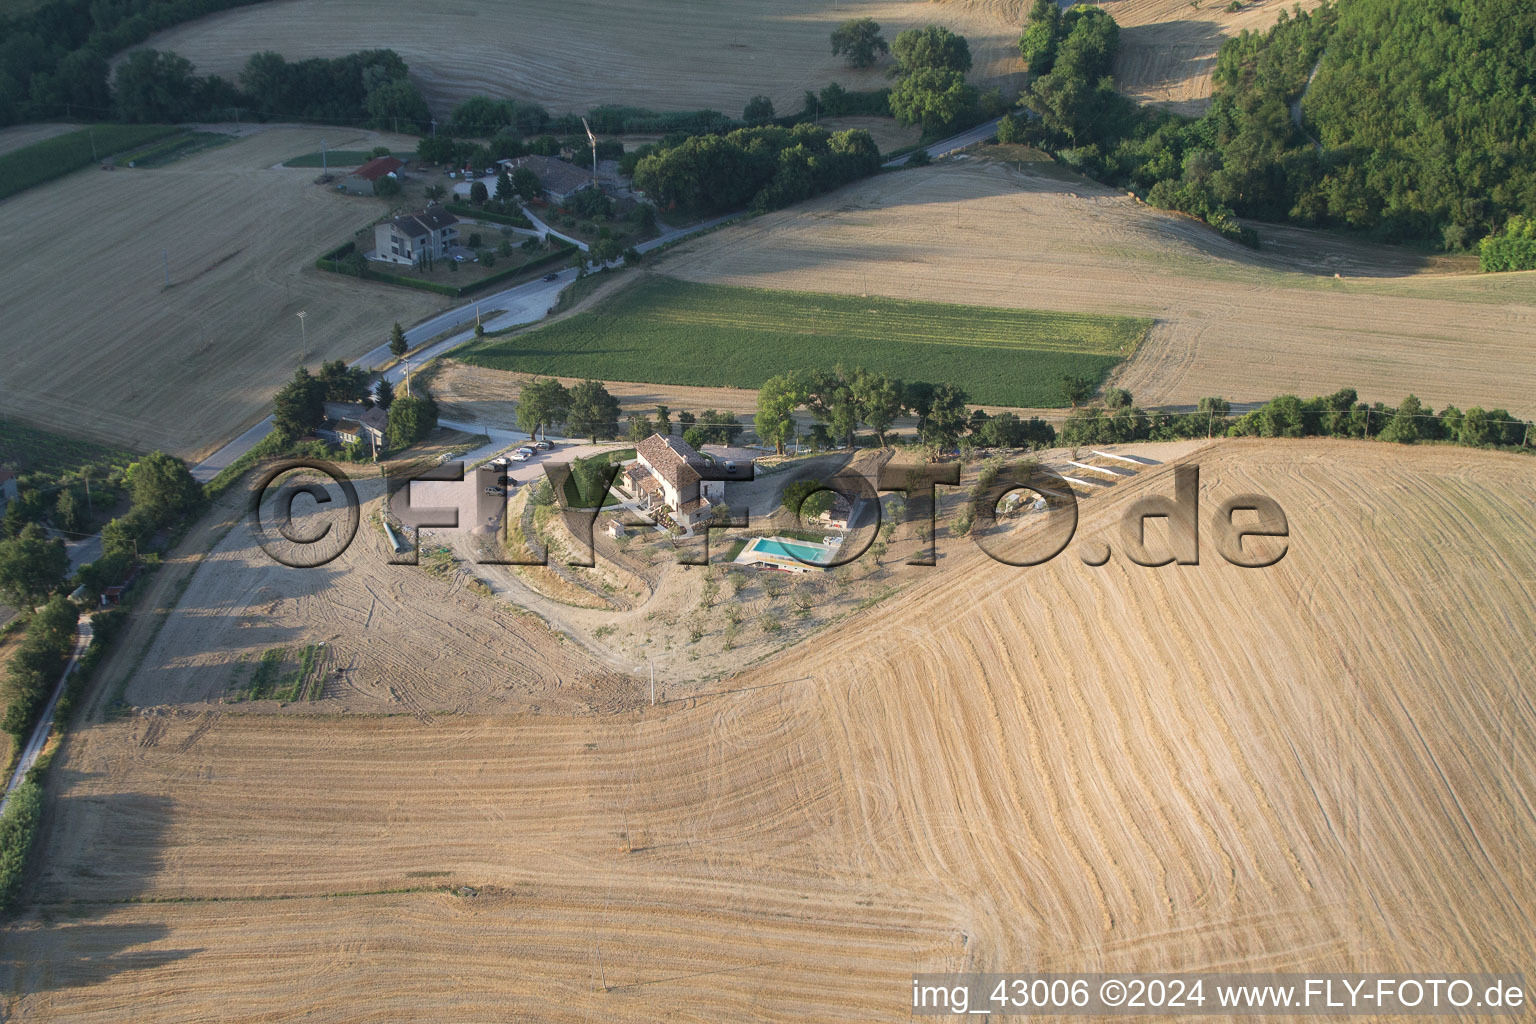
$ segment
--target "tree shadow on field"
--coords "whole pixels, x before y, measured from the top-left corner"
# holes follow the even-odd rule
[[[162,838],[176,802],[167,797],[133,792],[98,795],[59,796],[83,778],[85,774],[56,768],[51,771],[41,826],[32,852],[31,867],[20,898],[0,936],[0,989],[14,997],[49,991],[62,991],[98,985],[125,971],[150,970],[190,957],[202,949],[149,948],[171,936],[167,923],[138,920],[126,924],[111,921],[120,911],[120,905],[141,899],[162,864]],[[0,1020],[9,1019],[0,1008]]]
[[[1159,70],[1164,72],[1156,82],[1141,81],[1142,88],[1171,85],[1212,68],[1217,54],[1226,37],[1210,21],[1182,20],[1124,27],[1120,28],[1117,73],[1127,70],[1124,63],[1126,55],[1134,57],[1144,54],[1155,56]],[[1105,9],[1113,16],[1113,3],[1105,5]]]

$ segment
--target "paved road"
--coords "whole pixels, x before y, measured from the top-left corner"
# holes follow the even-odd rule
[[[102,551],[102,540],[100,534],[83,537],[67,534],[49,527],[46,531],[50,537],[61,540],[65,545],[69,561],[69,571],[70,575],[78,571],[83,565],[98,560]]]
[[[0,815],[4,811],[12,792],[24,779],[36,762],[44,747],[51,730],[55,708],[68,679],[91,640],[92,634],[90,621],[87,617],[81,619],[77,625],[75,649],[50,698],[22,754],[15,771],[8,782],[4,798],[0,800]]]
[[[929,156],[936,159],[980,143],[995,134],[997,125],[1002,118],[998,118],[925,147]],[[910,158],[910,153],[882,164],[886,167],[897,167],[904,166]]]

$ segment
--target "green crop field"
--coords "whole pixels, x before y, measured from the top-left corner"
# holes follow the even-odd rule
[[[960,385],[976,403],[1020,407],[1062,406],[1061,377],[1067,373],[1101,382],[1113,367],[1132,354],[1152,322],[1142,319],[704,285],[654,275],[625,290],[597,308],[537,331],[489,339],[460,353],[465,362],[493,368],[562,376],[675,385],[757,387],[771,376],[792,370],[830,369],[838,362],[916,380]]]
[[[73,472],[82,466],[126,465],[138,458],[133,452],[88,441],[73,439],[34,428],[13,420],[0,419],[0,464],[21,473],[41,472],[53,475]]]
[[[44,140],[0,156],[0,199],[89,165],[110,155],[182,131],[174,126],[102,124]]]

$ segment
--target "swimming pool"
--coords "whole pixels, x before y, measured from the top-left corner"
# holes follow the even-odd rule
[[[819,564],[825,560],[829,552],[822,546],[796,543],[776,538],[759,538],[748,548],[748,552],[755,552],[789,558],[795,558],[814,564]]]

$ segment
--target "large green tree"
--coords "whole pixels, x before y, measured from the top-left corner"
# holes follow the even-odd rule
[[[274,396],[274,420],[277,428],[290,436],[301,436],[316,428],[324,419],[325,385],[301,366],[292,377]]]
[[[125,481],[129,487],[134,511],[147,515],[155,524],[164,525],[170,523],[199,506],[203,500],[203,490],[182,460],[160,451],[155,451],[130,465],[125,472]]]
[[[845,56],[849,66],[858,69],[870,67],[883,55],[888,54],[891,48],[882,35],[880,25],[871,18],[857,18],[844,21],[831,35],[832,53],[836,56]]]
[[[886,444],[886,433],[903,408],[904,388],[902,381],[886,374],[872,372],[859,368],[854,371],[850,384],[859,419],[874,431],[881,448]]]
[[[69,561],[65,545],[59,540],[49,539],[40,524],[29,524],[16,537],[0,541],[0,597],[8,604],[21,609],[30,609],[61,584],[68,569]]]
[[[784,454],[786,443],[793,439],[795,431],[794,410],[806,402],[806,386],[799,374],[784,374],[772,377],[763,383],[758,392],[754,428],[761,442],[773,445],[778,454]]]
[[[400,396],[395,398],[388,409],[386,435],[387,444],[392,449],[402,449],[423,439],[436,427],[438,418],[438,406],[430,396],[420,397]]]
[[[907,75],[925,69],[954,71],[963,75],[971,70],[972,59],[967,40],[942,26],[931,24],[920,28],[909,29],[898,34],[892,48],[900,74]]]
[[[594,443],[600,439],[610,439],[617,436],[620,404],[601,382],[593,380],[584,380],[570,389],[570,398],[566,421],[572,435],[589,437]]]
[[[923,68],[901,78],[892,89],[889,101],[892,112],[900,123],[921,125],[926,135],[933,136],[950,128],[975,107],[979,95],[974,87],[967,83],[963,74],[949,69]]]
[[[568,414],[571,398],[570,392],[556,378],[537,378],[526,383],[520,392],[516,414],[518,427],[533,436],[557,423],[564,422]]]

